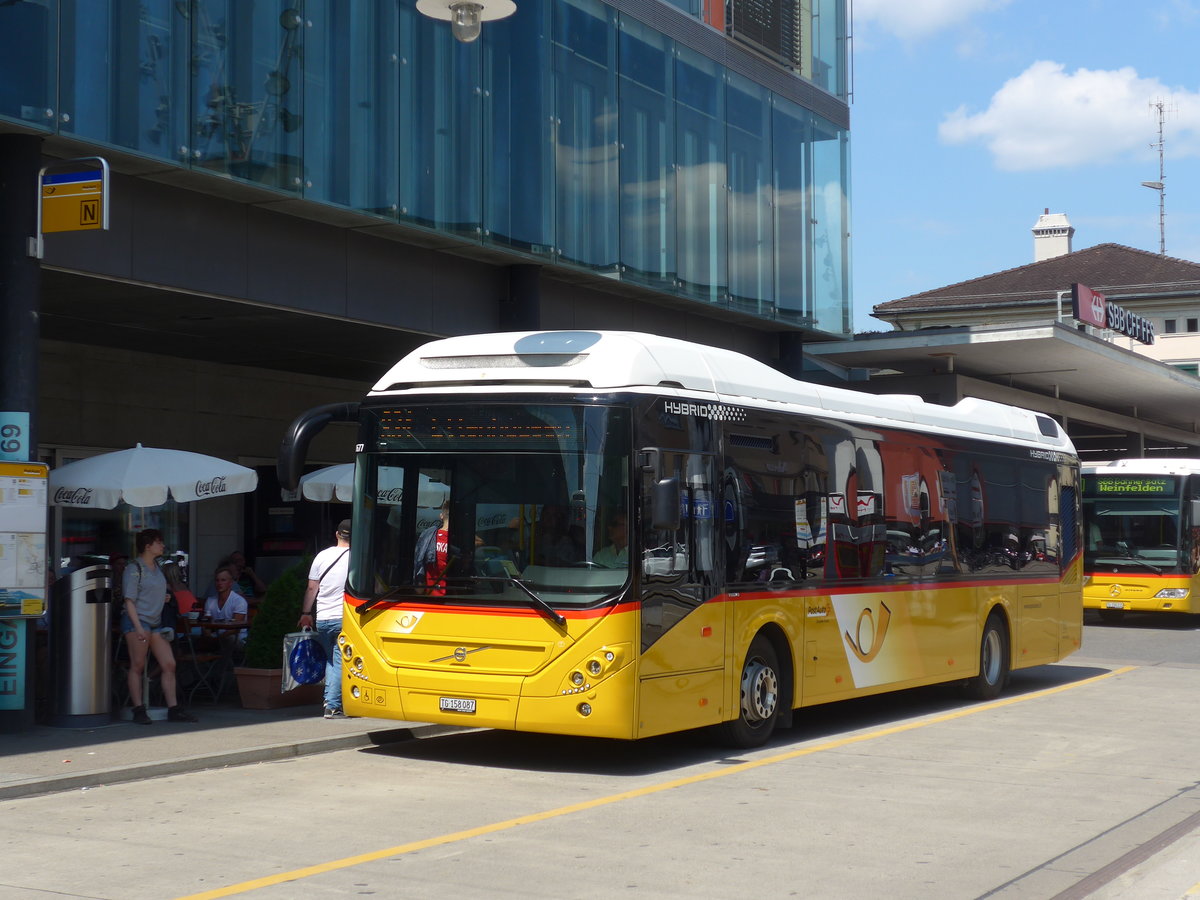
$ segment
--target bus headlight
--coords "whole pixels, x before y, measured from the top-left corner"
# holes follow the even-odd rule
[[[1189,589],[1183,588],[1177,588],[1175,589],[1164,589],[1157,592],[1155,596],[1156,599],[1185,599],[1189,594]]]
[[[577,671],[571,673],[570,678],[571,683],[576,686],[581,686],[585,683],[584,673]]]
[[[590,716],[592,712],[592,708],[590,704],[585,702],[579,704],[578,709],[579,714],[584,717]]]
[[[594,677],[599,676],[602,671],[602,666],[599,660],[593,659],[588,662],[587,667],[588,673]]]

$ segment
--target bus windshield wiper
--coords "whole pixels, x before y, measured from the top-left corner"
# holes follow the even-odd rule
[[[495,581],[500,580],[508,582],[516,586],[529,598],[531,606],[551,619],[561,626],[565,626],[567,620],[534,591],[516,576],[505,573],[496,575],[482,576],[459,576],[471,581]]]
[[[375,605],[398,595],[406,586],[397,586],[364,602],[357,610],[359,614],[365,613]]]
[[[1121,562],[1129,562],[1139,565],[1152,571],[1157,574],[1162,574],[1162,569],[1145,560],[1138,556],[1134,556],[1131,554],[1127,556],[1117,557]]]
[[[1118,565],[1127,563],[1136,565],[1150,570],[1156,574],[1162,574],[1163,569],[1138,556],[1127,550],[1124,554],[1115,555],[1111,555],[1096,553],[1096,565]],[[1109,560],[1107,563],[1101,563],[1102,558]]]

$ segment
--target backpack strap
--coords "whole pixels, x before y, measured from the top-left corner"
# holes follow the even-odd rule
[[[318,588],[326,575],[330,572],[332,568],[336,566],[349,550],[347,547],[321,574],[318,580]]]

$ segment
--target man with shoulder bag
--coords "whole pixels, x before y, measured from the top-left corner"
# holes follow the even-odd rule
[[[311,566],[298,627],[315,629],[315,638],[325,652],[326,660],[323,712],[325,718],[343,717],[341,672],[342,660],[336,641],[341,630],[345,588],[348,573],[351,530],[351,521],[347,519],[340,523],[335,533],[336,544],[318,553]]]

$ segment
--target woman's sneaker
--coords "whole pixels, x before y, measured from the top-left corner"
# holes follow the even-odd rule
[[[144,705],[136,706],[131,709],[131,717],[133,722],[137,724],[146,725],[152,724],[152,720],[148,714]]]
[[[185,722],[194,723],[199,722],[197,718],[178,705],[168,709],[167,717],[169,721],[178,722]]]
[[[342,709],[338,708],[325,707],[323,715],[327,719],[346,717]]]

